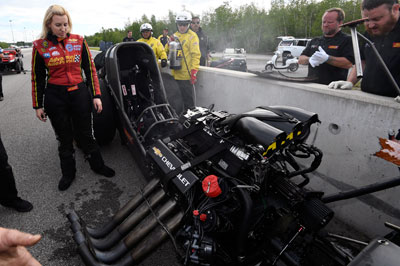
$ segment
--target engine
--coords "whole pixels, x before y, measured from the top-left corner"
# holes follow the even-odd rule
[[[305,143],[313,123],[319,122],[317,115],[297,108],[281,106],[259,107],[249,112],[237,115],[201,108],[188,111],[181,121],[182,129],[176,134],[155,142],[148,150],[148,154],[154,175],[160,176],[164,186],[170,195],[176,199],[185,214],[182,225],[176,237],[184,250],[182,257],[185,265],[255,265],[261,262],[272,266],[280,258],[290,265],[303,265],[310,248],[305,240],[311,238],[332,219],[334,213],[320,201],[322,193],[308,190],[306,186],[310,180],[307,174],[318,167],[322,158],[322,151]],[[298,159],[308,162],[308,167],[298,163]]]

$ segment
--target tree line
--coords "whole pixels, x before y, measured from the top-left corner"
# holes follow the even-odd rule
[[[217,51],[221,51],[228,47],[243,48],[250,53],[265,53],[274,51],[279,40],[275,37],[282,36],[292,36],[300,38],[311,38],[321,35],[321,19],[325,10],[334,7],[341,7],[346,13],[345,22],[361,18],[360,5],[362,0],[325,0],[321,1],[311,0],[272,0],[271,6],[270,10],[260,9],[253,4],[249,4],[243,5],[238,8],[231,7],[229,3],[225,2],[220,6],[214,10],[206,13],[201,16],[201,25],[203,30],[209,38],[211,49]],[[140,19],[134,22],[129,21],[125,23],[124,29],[106,29],[102,28],[100,32],[90,36],[85,36],[89,46],[98,46],[101,40],[116,43],[121,42],[128,30],[132,30],[134,39],[141,38],[139,29],[141,24],[146,23],[150,23],[153,27],[154,37],[158,37],[164,28],[169,28],[169,34],[173,34],[176,30],[175,19],[175,14],[170,10],[167,18],[161,19],[157,19],[154,15],[149,18],[145,15]],[[343,30],[348,33],[348,28]],[[192,14],[197,15],[194,11]]]

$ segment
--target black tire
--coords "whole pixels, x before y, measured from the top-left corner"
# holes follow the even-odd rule
[[[101,97],[103,109],[99,115],[94,110],[93,115],[93,119],[94,135],[98,144],[103,145],[109,144],[114,138],[116,131],[117,126],[116,125],[116,112],[113,100],[108,89],[104,80],[103,79],[99,79],[101,93]]]
[[[20,61],[21,65],[21,70],[25,75],[26,73],[26,72],[23,65],[23,61]]]
[[[21,63],[22,62],[18,61],[14,64],[17,64],[15,66],[16,72],[17,74],[21,73],[22,68]]]
[[[273,69],[273,65],[272,64],[268,64],[265,66],[265,70],[271,72],[272,72]]]
[[[298,70],[299,66],[299,64],[297,63],[293,63],[289,65],[288,69],[290,72],[294,72]]]

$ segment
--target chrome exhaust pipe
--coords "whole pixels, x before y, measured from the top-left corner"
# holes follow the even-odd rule
[[[106,251],[100,251],[94,248],[93,249],[95,256],[99,261],[107,263],[112,263],[116,261],[127,253],[131,249],[141,240],[155,228],[159,220],[165,219],[174,209],[176,205],[176,201],[170,200],[168,202],[155,211],[156,218],[151,214],[149,215],[136,226],[128,235],[123,241],[114,246],[112,250]]]
[[[101,250],[107,250],[111,248],[119,241],[123,238],[142,220],[147,216],[150,211],[149,207],[147,202],[142,202],[142,204],[132,212],[130,216],[127,218],[110,233],[106,237],[101,239],[93,238],[87,233],[87,238],[96,249]],[[153,208],[160,204],[161,201],[165,199],[166,194],[162,188],[149,197],[148,201],[151,208]],[[81,236],[75,236],[75,234],[78,235],[82,234],[81,231],[76,231],[74,235],[75,240],[77,244],[83,243],[76,240],[81,240]]]
[[[106,264],[98,261],[93,255],[88,245],[85,243],[80,244],[78,248],[79,253],[86,266],[131,266],[137,264],[150,252],[156,248],[168,237],[168,233],[160,226],[155,230],[133,250],[119,261],[115,263],[111,264]],[[168,231],[173,232],[177,230],[184,215],[183,212],[179,212],[169,219],[165,225]]]
[[[133,250],[130,254],[133,259],[133,261],[138,262],[143,259],[145,255],[146,255],[153,250],[167,238],[168,233],[160,226],[155,230]],[[166,224],[166,228],[171,232],[175,232],[177,230],[184,215],[184,212],[180,212],[175,215],[169,220],[168,220]]]
[[[81,229],[81,227],[85,227],[85,229],[89,235],[95,238],[104,238],[108,234],[135,210],[140,204],[143,200],[143,196],[145,197],[152,193],[155,188],[159,185],[160,181],[157,179],[152,179],[143,189],[143,193],[139,193],[132,199],[113,216],[110,221],[100,228],[96,228],[96,229],[84,226],[84,221],[82,221],[73,209],[67,216],[71,224],[71,229],[75,232]],[[80,226],[76,225],[79,222]]]

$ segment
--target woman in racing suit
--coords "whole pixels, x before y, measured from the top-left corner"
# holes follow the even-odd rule
[[[46,122],[48,115],[59,143],[58,149],[60,160],[62,176],[58,186],[59,190],[66,190],[74,180],[76,171],[73,142],[74,136],[83,150],[92,170],[100,175],[111,177],[115,175],[115,171],[105,165],[93,135],[92,116],[93,105],[98,114],[102,111],[101,95],[97,76],[94,64],[86,42],[81,36],[70,33],[72,25],[69,13],[62,7],[58,5],[52,5],[47,10],[44,18],[41,38],[33,42],[32,61],[32,89],[33,107],[39,120]],[[86,79],[86,84],[82,76],[83,69]]]

